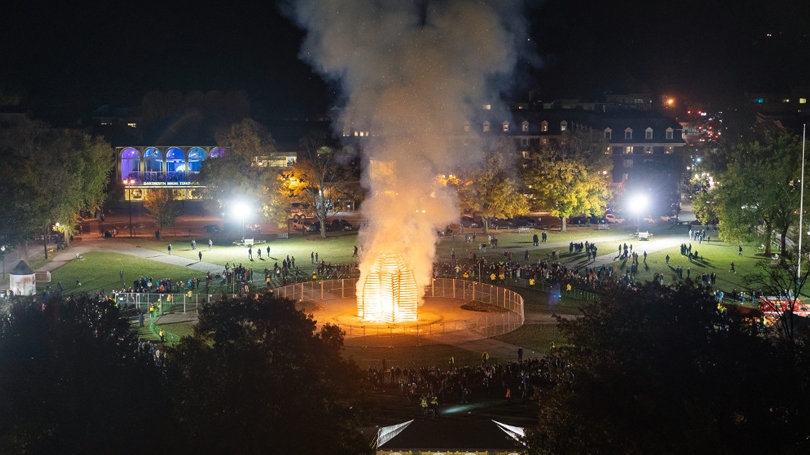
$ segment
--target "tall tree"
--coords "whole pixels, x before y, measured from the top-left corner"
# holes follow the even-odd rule
[[[295,309],[293,301],[274,298],[270,293],[255,298],[225,299],[202,306],[193,336],[184,338],[171,353],[171,378],[174,385],[173,401],[180,449],[188,453],[238,453],[247,454],[276,453],[312,453],[353,454],[363,452],[365,444],[355,428],[358,417],[364,408],[362,374],[355,364],[342,358],[343,335],[337,327],[327,324],[318,330],[312,318]]]
[[[533,196],[533,203],[549,211],[551,215],[561,220],[562,231],[566,231],[566,219],[580,213],[602,214],[611,196],[609,176],[612,168],[612,161],[606,152],[609,148],[603,136],[592,131],[583,129],[575,132],[566,131],[559,140],[541,143],[539,147],[531,151],[529,165],[525,168],[524,177],[528,192]]]
[[[127,320],[123,318],[114,302],[83,295],[75,295],[68,299],[54,298],[46,302],[28,300],[13,304],[9,313],[0,320],[0,405],[0,453],[65,454],[137,453],[161,451],[163,425],[154,425],[155,420],[167,415],[167,404],[164,383],[151,355],[138,349],[138,341]]]
[[[725,240],[734,242],[754,239],[758,236],[757,228],[761,223],[764,236],[765,254],[771,256],[771,241],[775,232],[779,235],[782,254],[786,253],[786,245],[789,229],[798,221],[801,175],[801,142],[798,136],[783,131],[766,131],[756,140],[731,146],[727,152],[728,162],[727,171],[720,175],[712,196],[714,208],[719,220],[720,236]]]
[[[211,210],[218,213],[228,213],[233,211],[237,204],[249,207],[253,216],[267,212],[277,194],[276,187],[277,183],[276,174],[267,167],[259,165],[259,158],[267,157],[275,151],[274,140],[262,125],[251,119],[245,119],[225,130],[219,132],[216,139],[218,146],[225,149],[225,155],[220,158],[205,160],[202,165],[200,176],[201,183],[205,185],[203,196]]]
[[[456,183],[462,212],[468,212],[481,217],[485,234],[489,234],[489,223],[494,218],[502,218],[506,219],[528,213],[529,209],[529,202],[522,192],[523,187],[516,175],[517,171],[511,158],[516,153],[511,148],[511,144],[504,142],[492,153],[486,159],[484,166],[471,169],[462,170]]]
[[[173,225],[180,214],[179,208],[173,198],[173,194],[171,189],[155,189],[148,192],[143,206],[148,210],[148,214],[155,224],[158,233]]]
[[[808,373],[798,366],[795,358],[760,334],[757,324],[737,312],[719,307],[715,297],[699,288],[685,285],[674,288],[648,283],[635,289],[617,288],[605,293],[600,302],[584,305],[581,318],[560,321],[559,328],[568,340],[568,345],[557,349],[550,364],[549,381],[536,395],[540,408],[540,421],[527,436],[531,454],[621,453],[626,454],[673,453],[807,453],[810,449],[806,434],[810,404],[806,396],[798,391],[808,386]]]
[[[7,164],[0,171],[0,178],[5,183],[0,189],[0,206],[5,215],[0,223],[0,233],[8,244],[20,244],[31,238],[49,232],[50,226],[58,222],[68,241],[82,210],[94,210],[100,206],[114,163],[114,152],[111,146],[102,139],[64,130],[55,130],[40,122],[25,121],[1,131],[0,138],[0,150]]]
[[[279,178],[279,190],[281,195],[286,196],[288,203],[296,200],[307,203],[313,208],[314,214],[320,223],[320,236],[325,239],[328,212],[333,209],[337,200],[342,199],[354,192],[359,180],[353,161],[356,157],[349,148],[340,148],[330,142],[325,134],[318,132],[307,134],[300,142],[303,150],[291,170],[283,172]]]

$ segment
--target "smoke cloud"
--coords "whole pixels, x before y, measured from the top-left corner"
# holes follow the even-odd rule
[[[359,242],[363,247],[360,267],[362,283],[377,254],[397,251],[415,274],[420,291],[430,282],[438,231],[458,219],[459,209],[456,194],[441,185],[437,176],[455,172],[460,165],[481,162],[484,141],[476,135],[482,125],[469,124],[484,104],[494,104],[499,97],[498,83],[508,79],[516,63],[519,43],[526,40],[522,1],[515,0],[443,0],[297,0],[286,4],[288,12],[307,32],[300,55],[327,79],[339,83],[345,107],[335,125],[336,134],[358,140],[365,160],[363,183],[369,195],[361,208],[368,223],[359,233]]]

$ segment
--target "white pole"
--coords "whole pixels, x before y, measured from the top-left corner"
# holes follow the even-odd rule
[[[804,180],[805,156],[806,123],[803,127],[802,161],[801,174],[800,199],[799,222],[798,255],[797,278],[797,289],[796,296],[798,299],[801,289],[800,290],[801,281],[801,269],[802,249],[803,227],[803,196],[805,183]]]

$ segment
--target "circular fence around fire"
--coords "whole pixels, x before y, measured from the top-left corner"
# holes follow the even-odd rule
[[[288,298],[302,304],[306,312],[313,313],[319,325],[329,323],[339,326],[345,333],[346,345],[379,346],[391,346],[405,343],[418,345],[443,343],[452,344],[469,340],[492,337],[513,331],[524,324],[524,300],[518,293],[504,288],[467,280],[453,279],[435,279],[425,289],[425,303],[419,307],[419,316],[417,322],[395,323],[391,324],[366,322],[357,317],[356,290],[357,279],[343,279],[298,283],[274,289],[276,296]]]

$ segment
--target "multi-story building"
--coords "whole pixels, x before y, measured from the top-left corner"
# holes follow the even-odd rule
[[[126,188],[125,199],[143,200],[150,189],[159,188],[172,188],[175,200],[187,200],[199,198],[199,194],[194,191],[203,187],[196,181],[204,160],[219,158],[227,153],[225,149],[213,146],[144,146],[140,147],[116,147],[118,181]],[[285,168],[291,166],[296,161],[297,153],[293,151],[278,151],[268,156],[258,156],[254,158],[254,165],[264,167]]]

